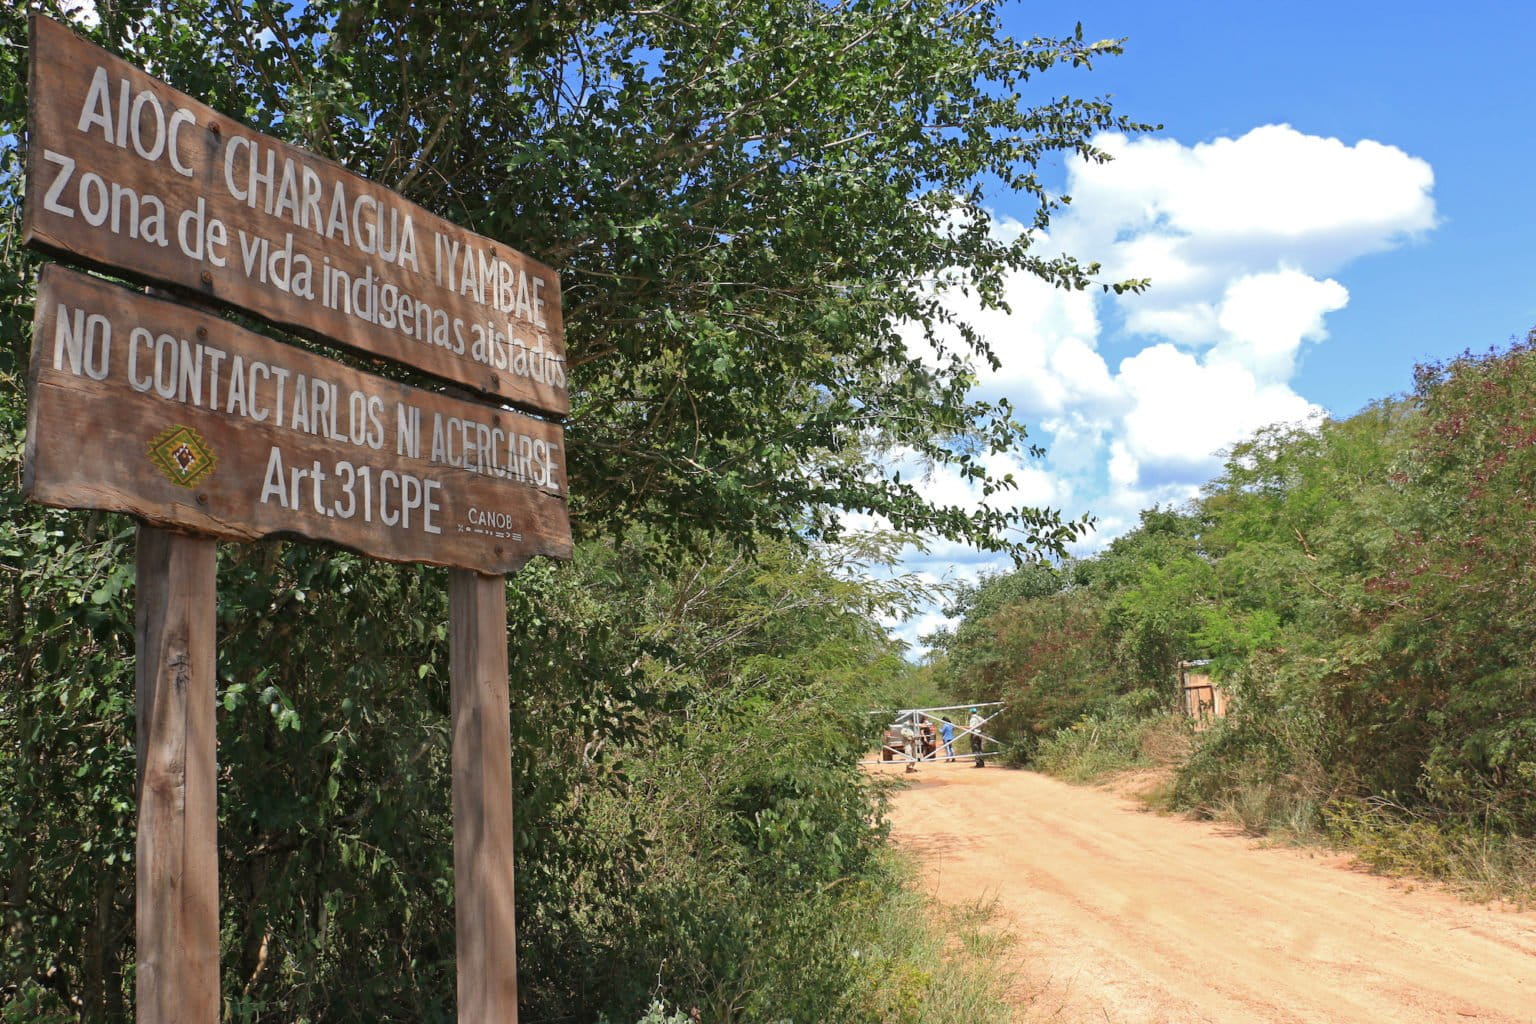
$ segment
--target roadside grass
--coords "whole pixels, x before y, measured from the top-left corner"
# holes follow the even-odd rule
[[[1011,980],[1008,961],[1015,939],[1000,926],[995,902],[980,901],[949,907],[924,894],[917,886],[915,865],[908,856],[892,850],[882,855],[874,870],[847,886],[842,914],[827,923],[837,934],[830,946],[845,962],[846,986],[821,1019],[876,1024],[955,1024],[966,1021],[984,1021],[990,1024],[1025,1024],[1026,1019],[1010,1002]],[[633,1024],[693,1024],[712,1021],[715,1013],[672,1004],[663,993],[658,993],[647,1013]],[[729,1015],[729,1022],[758,1021],[760,1017]],[[796,1021],[761,1018],[762,1024],[800,1024]],[[613,1024],[605,1017],[597,1024]]]
[[[1217,780],[1201,777],[1214,771],[1199,755],[1204,735],[1194,732],[1182,715],[1161,715],[1137,718],[1112,712],[1088,717],[1040,743],[1034,766],[1047,774],[1078,784],[1099,784],[1148,772],[1131,793],[1152,809],[1164,812],[1184,811],[1235,826],[1251,836],[1290,845],[1323,847],[1353,855],[1366,868],[1386,876],[1435,882],[1473,901],[1507,900],[1526,907],[1536,906],[1536,840],[1466,823],[1467,819],[1439,819],[1383,799],[1348,798],[1326,788],[1320,765],[1301,764],[1279,779],[1241,770]]]
[[[1006,958],[1015,941],[997,922],[996,902],[977,901],[955,907],[943,906],[908,885],[881,905],[871,922],[871,935],[859,953],[868,970],[870,1019],[886,1024],[949,1024],[960,1021],[1022,1022],[1024,1018],[1009,1003]]]
[[[1220,801],[1192,809],[1203,817],[1236,825],[1252,836],[1296,846],[1318,846],[1353,855],[1363,867],[1383,876],[1437,883],[1468,899],[1480,902],[1503,900],[1525,907],[1536,906],[1536,840],[1448,818],[1442,820],[1379,798],[1336,797],[1324,800],[1278,783],[1249,780],[1234,786]]]
[[[1336,801],[1324,809],[1323,817],[1328,835],[1377,873],[1395,877],[1431,879],[1477,901],[1508,900],[1526,908],[1536,904],[1536,840],[1457,822],[1439,821],[1384,800]]]
[[[1131,772],[1173,768],[1187,760],[1195,741],[1189,722],[1179,715],[1161,714],[1149,716],[1135,713],[1136,709],[1116,703],[1098,713],[1089,715],[1040,742],[1033,764],[1038,770],[1074,783],[1096,783]],[[1148,790],[1149,802],[1164,806],[1172,800],[1172,782],[1160,779]]]

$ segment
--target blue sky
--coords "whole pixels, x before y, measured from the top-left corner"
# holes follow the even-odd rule
[[[1113,95],[1124,112],[1166,125],[1161,135],[1188,144],[1242,134],[1259,125],[1286,122],[1302,132],[1352,143],[1371,138],[1429,162],[1436,176],[1433,193],[1440,224],[1419,243],[1355,261],[1339,273],[1351,301],[1328,319],[1329,340],[1306,354],[1296,380],[1299,392],[1343,415],[1374,398],[1410,387],[1412,363],[1496,343],[1536,325],[1536,252],[1530,243],[1536,218],[1536,83],[1530,64],[1536,49],[1536,5],[1517,3],[1107,3],[1068,6],[1063,19],[1079,18],[1090,37],[1127,37],[1127,52],[1077,80]],[[1019,7],[1009,21],[1020,34],[1047,12]]]
[[[1044,461],[998,460],[997,469],[1015,471],[1024,501],[1097,516],[1101,529],[1079,549],[1086,554],[1135,524],[1139,508],[1187,499],[1220,468],[1216,452],[1268,422],[1353,413],[1372,400],[1410,389],[1414,364],[1501,344],[1536,324],[1536,76],[1536,5],[1480,3],[1109,3],[1017,4],[1004,13],[1012,35],[1066,34],[1079,19],[1088,38],[1125,37],[1126,52],[1091,71],[1046,75],[1040,93],[1109,94],[1120,112],[1165,127],[1148,137],[1104,140],[1119,158],[1107,168],[1056,166],[1051,187],[1074,194],[1074,204],[1037,244],[1106,262],[1115,276],[1152,277],[1152,289],[1140,297],[1052,294],[1022,279],[1010,290],[1011,316],[954,305],[981,326],[1006,361],[1002,373],[982,375],[982,394],[1009,397],[1049,455]],[[934,579],[968,580],[1007,567],[961,547],[938,546],[926,554],[911,552],[905,567]],[[939,476],[928,481],[935,497],[968,500],[960,481]],[[1031,212],[1000,195],[993,207],[1002,224]],[[909,640],[938,623],[931,613],[902,628]]]

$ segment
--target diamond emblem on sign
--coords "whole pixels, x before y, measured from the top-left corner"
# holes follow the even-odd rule
[[[213,473],[217,463],[216,456],[201,436],[192,428],[178,425],[169,428],[154,438],[147,449],[151,460],[172,483],[189,488]]]

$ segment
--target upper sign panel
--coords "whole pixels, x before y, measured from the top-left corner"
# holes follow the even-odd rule
[[[569,411],[559,280],[552,270],[506,246],[463,229],[328,160],[254,131],[89,43],[59,23],[33,14],[25,239],[30,244],[144,280],[168,283],[280,324],[422,370],[508,402],[561,416]]]

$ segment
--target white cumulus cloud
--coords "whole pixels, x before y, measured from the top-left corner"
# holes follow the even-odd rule
[[[1075,161],[1068,166],[1066,188],[1074,200],[1034,242],[1041,255],[1064,252],[1103,263],[1107,279],[1151,278],[1151,288],[1139,295],[1060,291],[1022,273],[1007,283],[1008,312],[981,309],[975,298],[951,294],[949,308],[980,331],[1003,363],[999,370],[975,367],[982,394],[1011,399],[1031,431],[1049,450],[1047,462],[1011,466],[1023,486],[1015,497],[1059,508],[1070,518],[1092,511],[1100,519],[1100,533],[1083,547],[1089,551],[1136,522],[1139,509],[1191,497],[1219,468],[1219,452],[1269,423],[1308,420],[1323,411],[1291,387],[1299,360],[1309,346],[1328,342],[1328,315],[1346,307],[1349,261],[1419,240],[1436,226],[1433,171],[1427,163],[1388,143],[1319,137],[1282,124],[1258,127],[1240,136],[1187,145],[1170,138],[1100,137],[1097,144],[1115,158],[1106,164]],[[942,472],[925,483],[929,495],[965,505],[968,482]],[[1024,230],[1017,222],[999,216],[999,238]]]
[[[1282,382],[1268,383],[1241,361],[1224,359],[1202,360],[1165,342],[1149,347],[1122,362],[1117,379],[1130,402],[1118,425],[1116,440],[1123,454],[1120,484],[1132,481],[1142,487],[1166,484],[1198,485],[1211,474],[1218,451],[1269,423],[1304,420],[1321,411]],[[1129,475],[1133,463],[1136,475]]]
[[[1080,251],[1083,242],[1099,252],[1106,241],[1115,250],[1110,272],[1163,279],[1162,293],[1173,298],[1184,289],[1211,289],[1230,268],[1269,264],[1282,252],[1295,265],[1326,273],[1365,253],[1386,250],[1425,233],[1436,224],[1431,166],[1393,146],[1366,139],[1351,145],[1337,139],[1308,135],[1283,124],[1258,127],[1241,136],[1186,146],[1173,139],[1105,135],[1096,141],[1115,159],[1102,165],[1080,160],[1069,168],[1068,190],[1075,198],[1068,217],[1057,221],[1058,234],[1067,228],[1070,251]]]
[[[1231,362],[1249,369],[1257,379],[1279,382],[1288,380],[1294,372],[1296,357],[1303,342],[1325,339],[1324,315],[1342,308],[1348,303],[1348,291],[1334,279],[1318,280],[1296,270],[1285,270],[1241,277],[1228,285],[1215,314],[1219,338],[1211,354],[1211,362]]]

